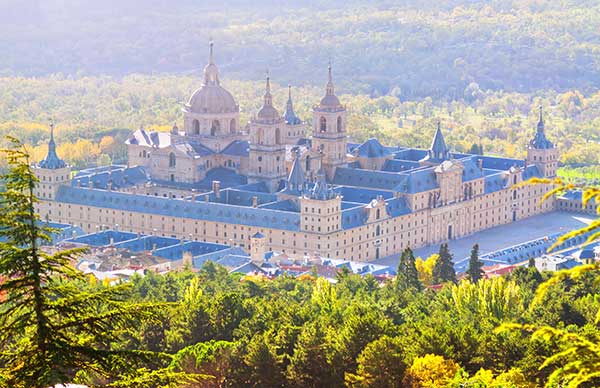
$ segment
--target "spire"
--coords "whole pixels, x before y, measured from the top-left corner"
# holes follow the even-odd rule
[[[270,81],[270,77],[268,71],[267,72],[266,81],[266,85],[263,105],[260,109],[257,115],[257,118],[263,120],[270,120],[268,121],[280,120],[281,118],[278,111],[273,107],[272,100]]]
[[[266,89],[264,97],[264,106],[272,106],[272,97],[271,93],[270,78],[269,73],[267,70],[266,81]]]
[[[541,105],[539,108],[539,117],[537,125],[537,130],[534,137],[530,142],[530,147],[537,149],[549,149],[554,147],[553,143],[548,140],[545,134],[545,126],[543,116],[543,109]]]
[[[40,168],[55,169],[62,168],[66,167],[66,163],[57,156],[56,150],[56,146],[54,138],[54,123],[51,119],[50,124],[50,139],[48,143],[48,152],[46,158],[39,163]]]
[[[328,64],[328,81],[326,89],[326,95],[334,95],[334,87],[332,77],[332,71],[331,60]]]
[[[329,109],[333,108],[338,110],[341,106],[340,102],[335,93],[332,75],[332,69],[331,62],[329,62],[328,67],[328,81],[326,87],[326,92],[325,96],[321,99],[320,103],[320,107]]]
[[[209,43],[209,54],[208,63],[204,69],[204,85],[219,85],[220,83],[218,75],[218,69],[214,61],[213,49],[213,45],[212,39]]]
[[[296,125],[301,123],[301,121],[296,115],[294,111],[291,92],[291,85],[288,85],[288,99],[286,105],[286,107],[284,113],[284,120],[285,120],[287,124]]]
[[[441,123],[442,122],[438,121],[437,128],[429,151],[428,152],[427,160],[435,162],[440,162],[449,159],[450,153],[444,139],[441,129]]]
[[[305,183],[304,174],[302,167],[299,150],[296,149],[294,159],[290,173],[288,177],[287,184],[288,190],[299,194],[303,191]]]
[[[317,178],[315,183],[313,187],[309,193],[309,198],[313,199],[322,200],[327,200],[334,199],[338,194],[327,184],[326,179],[326,174],[324,169],[320,168],[317,173]]]

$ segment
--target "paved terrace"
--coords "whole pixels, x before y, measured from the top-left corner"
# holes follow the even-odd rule
[[[496,227],[459,239],[449,241],[449,247],[455,262],[459,261],[468,256],[474,244],[478,242],[480,249],[480,256],[505,248],[558,233],[562,234],[572,230],[580,228],[590,223],[592,218],[586,215],[566,212],[554,212],[532,217],[509,224]],[[439,243],[414,250],[415,256],[426,258],[439,251]],[[383,258],[373,263],[396,267],[398,263],[399,255],[394,255]]]

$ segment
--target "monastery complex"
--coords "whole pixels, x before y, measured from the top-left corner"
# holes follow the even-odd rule
[[[555,177],[559,157],[558,149],[546,138],[542,111],[524,160],[455,153],[447,146],[439,123],[429,150],[384,146],[374,138],[360,144],[349,143],[346,130],[346,108],[336,96],[330,65],[324,96],[313,108],[311,136],[306,139],[307,126],[294,112],[291,90],[283,114],[273,105],[269,77],[266,81],[263,106],[247,124],[240,123],[239,107],[233,95],[221,86],[212,44],[202,83],[183,107],[183,128],[173,127],[170,133],[138,129],[127,139],[128,165],[94,168],[72,175],[70,167],[57,155],[52,129],[46,158],[34,166],[40,181],[36,191],[39,198],[38,211],[43,219],[77,226],[89,233],[105,229],[238,246],[259,261],[267,251],[277,251],[296,258],[318,256],[359,261],[369,261],[398,254],[407,247],[416,248],[466,236],[485,229],[554,210],[554,199],[539,203],[550,187],[543,185],[516,185],[533,177]]]

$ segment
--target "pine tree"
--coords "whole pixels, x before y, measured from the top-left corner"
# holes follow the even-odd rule
[[[472,249],[469,261],[469,265],[467,271],[467,275],[471,282],[476,283],[483,277],[484,271],[482,270],[483,264],[479,258],[479,248],[478,244],[475,244]]]
[[[433,279],[435,284],[438,284],[448,282],[456,282],[456,273],[455,271],[451,253],[449,252],[448,243],[443,243],[440,247],[439,253],[439,257],[433,269],[432,274]]]
[[[415,263],[416,261],[413,253],[411,249],[407,247],[402,253],[398,267],[396,281],[396,288],[401,291],[403,291],[412,288],[416,290],[422,290],[422,285],[419,279],[419,275]]]
[[[149,361],[152,355],[144,352],[120,350],[113,350],[110,344],[117,339],[118,330],[134,322],[151,317],[152,307],[144,305],[133,305],[123,301],[126,286],[104,287],[100,286],[95,288],[86,283],[84,275],[71,266],[71,262],[84,252],[80,248],[49,254],[40,249],[41,243],[50,242],[52,230],[40,222],[35,211],[36,198],[33,190],[38,181],[31,168],[28,154],[19,141],[10,137],[13,148],[1,151],[6,155],[10,170],[2,178],[6,186],[5,191],[0,193],[0,274],[5,280],[0,286],[0,294],[5,294],[5,299],[0,305],[0,375],[4,379],[3,384],[12,387],[42,388],[71,382],[78,371],[90,373],[107,378],[122,374],[133,375],[140,361]]]

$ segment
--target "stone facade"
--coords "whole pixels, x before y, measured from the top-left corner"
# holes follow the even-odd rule
[[[80,172],[72,179],[69,167],[56,155],[53,136],[50,141],[48,156],[34,168],[41,181],[35,193],[41,198],[37,208],[42,218],[79,226],[88,233],[107,228],[140,233],[241,246],[257,259],[269,251],[278,251],[294,257],[319,256],[361,261],[368,261],[399,253],[407,247],[416,248],[462,237],[486,229],[553,210],[555,206],[553,199],[539,204],[550,185],[518,185],[529,178],[553,177],[556,173],[558,150],[545,136],[542,114],[534,137],[529,146],[527,160],[520,160],[454,153],[446,146],[440,124],[428,150],[383,146],[373,138],[361,144],[347,143],[346,109],[335,96],[330,66],[325,96],[314,109],[312,139],[302,139],[303,122],[295,116],[290,96],[283,115],[274,107],[268,78],[262,107],[243,130],[239,125],[239,108],[231,94],[221,87],[211,45],[203,82],[183,109],[184,127],[181,132],[175,125],[171,133],[160,133],[139,129],[128,141],[129,165]]]

